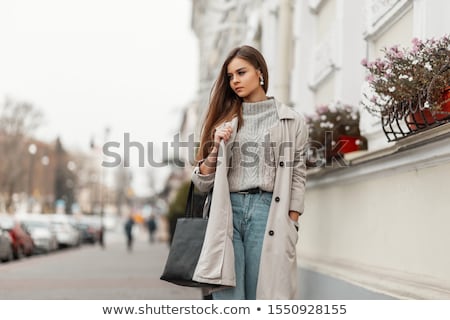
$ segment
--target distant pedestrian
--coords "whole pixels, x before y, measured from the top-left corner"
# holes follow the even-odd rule
[[[157,228],[156,220],[154,215],[150,215],[147,221],[147,225],[149,234],[149,239],[150,243],[153,243],[154,241],[154,234]]]
[[[127,247],[128,251],[130,251],[132,250],[133,240],[133,236],[132,232],[134,223],[134,221],[131,215],[130,215],[127,220],[124,227],[127,239]]]
[[[103,224],[103,222],[100,227],[99,234],[99,243],[102,249],[105,249],[105,245],[104,236],[105,228]]]

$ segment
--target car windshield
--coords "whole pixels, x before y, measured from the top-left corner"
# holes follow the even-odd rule
[[[14,222],[11,218],[7,217],[0,217],[0,228],[7,230],[9,230],[13,228],[14,226]]]
[[[50,227],[49,224],[42,221],[24,221],[24,223],[27,227],[31,229],[40,228],[48,228]]]

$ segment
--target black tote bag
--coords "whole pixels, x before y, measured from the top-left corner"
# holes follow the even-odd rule
[[[185,218],[178,218],[168,257],[166,261],[165,267],[160,279],[178,285],[192,287],[215,287],[215,285],[194,281],[192,278],[200,256],[207,227],[209,210],[203,206],[209,206],[211,198],[211,193],[209,193],[204,201],[194,203],[194,186],[191,181],[185,212]],[[205,209],[207,214],[202,214]]]

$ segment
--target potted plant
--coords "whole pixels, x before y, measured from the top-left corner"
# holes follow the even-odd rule
[[[355,151],[367,149],[367,140],[361,136],[359,128],[359,111],[352,106],[339,102],[318,106],[314,114],[306,116],[307,123],[309,128],[309,160],[313,159],[312,163],[316,163],[317,160],[324,159],[326,163],[330,163],[334,157],[342,156],[343,154]]]
[[[416,38],[412,39],[412,48],[400,48],[396,46],[382,49],[385,56],[369,63],[365,58],[361,63],[369,71],[366,79],[370,93],[364,95],[362,104],[370,112],[381,117],[383,128],[389,141],[396,140],[416,131],[443,123],[448,121],[450,117],[450,37],[446,35],[438,39],[433,38],[423,41]]]

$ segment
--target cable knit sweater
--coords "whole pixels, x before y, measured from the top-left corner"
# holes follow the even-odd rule
[[[271,192],[273,191],[275,175],[275,165],[273,162],[273,150],[264,144],[266,135],[268,135],[270,129],[279,121],[274,99],[270,99],[258,102],[243,102],[243,125],[238,132],[232,147],[232,162],[229,170],[228,177],[230,192],[235,192],[258,187],[265,191]]]

